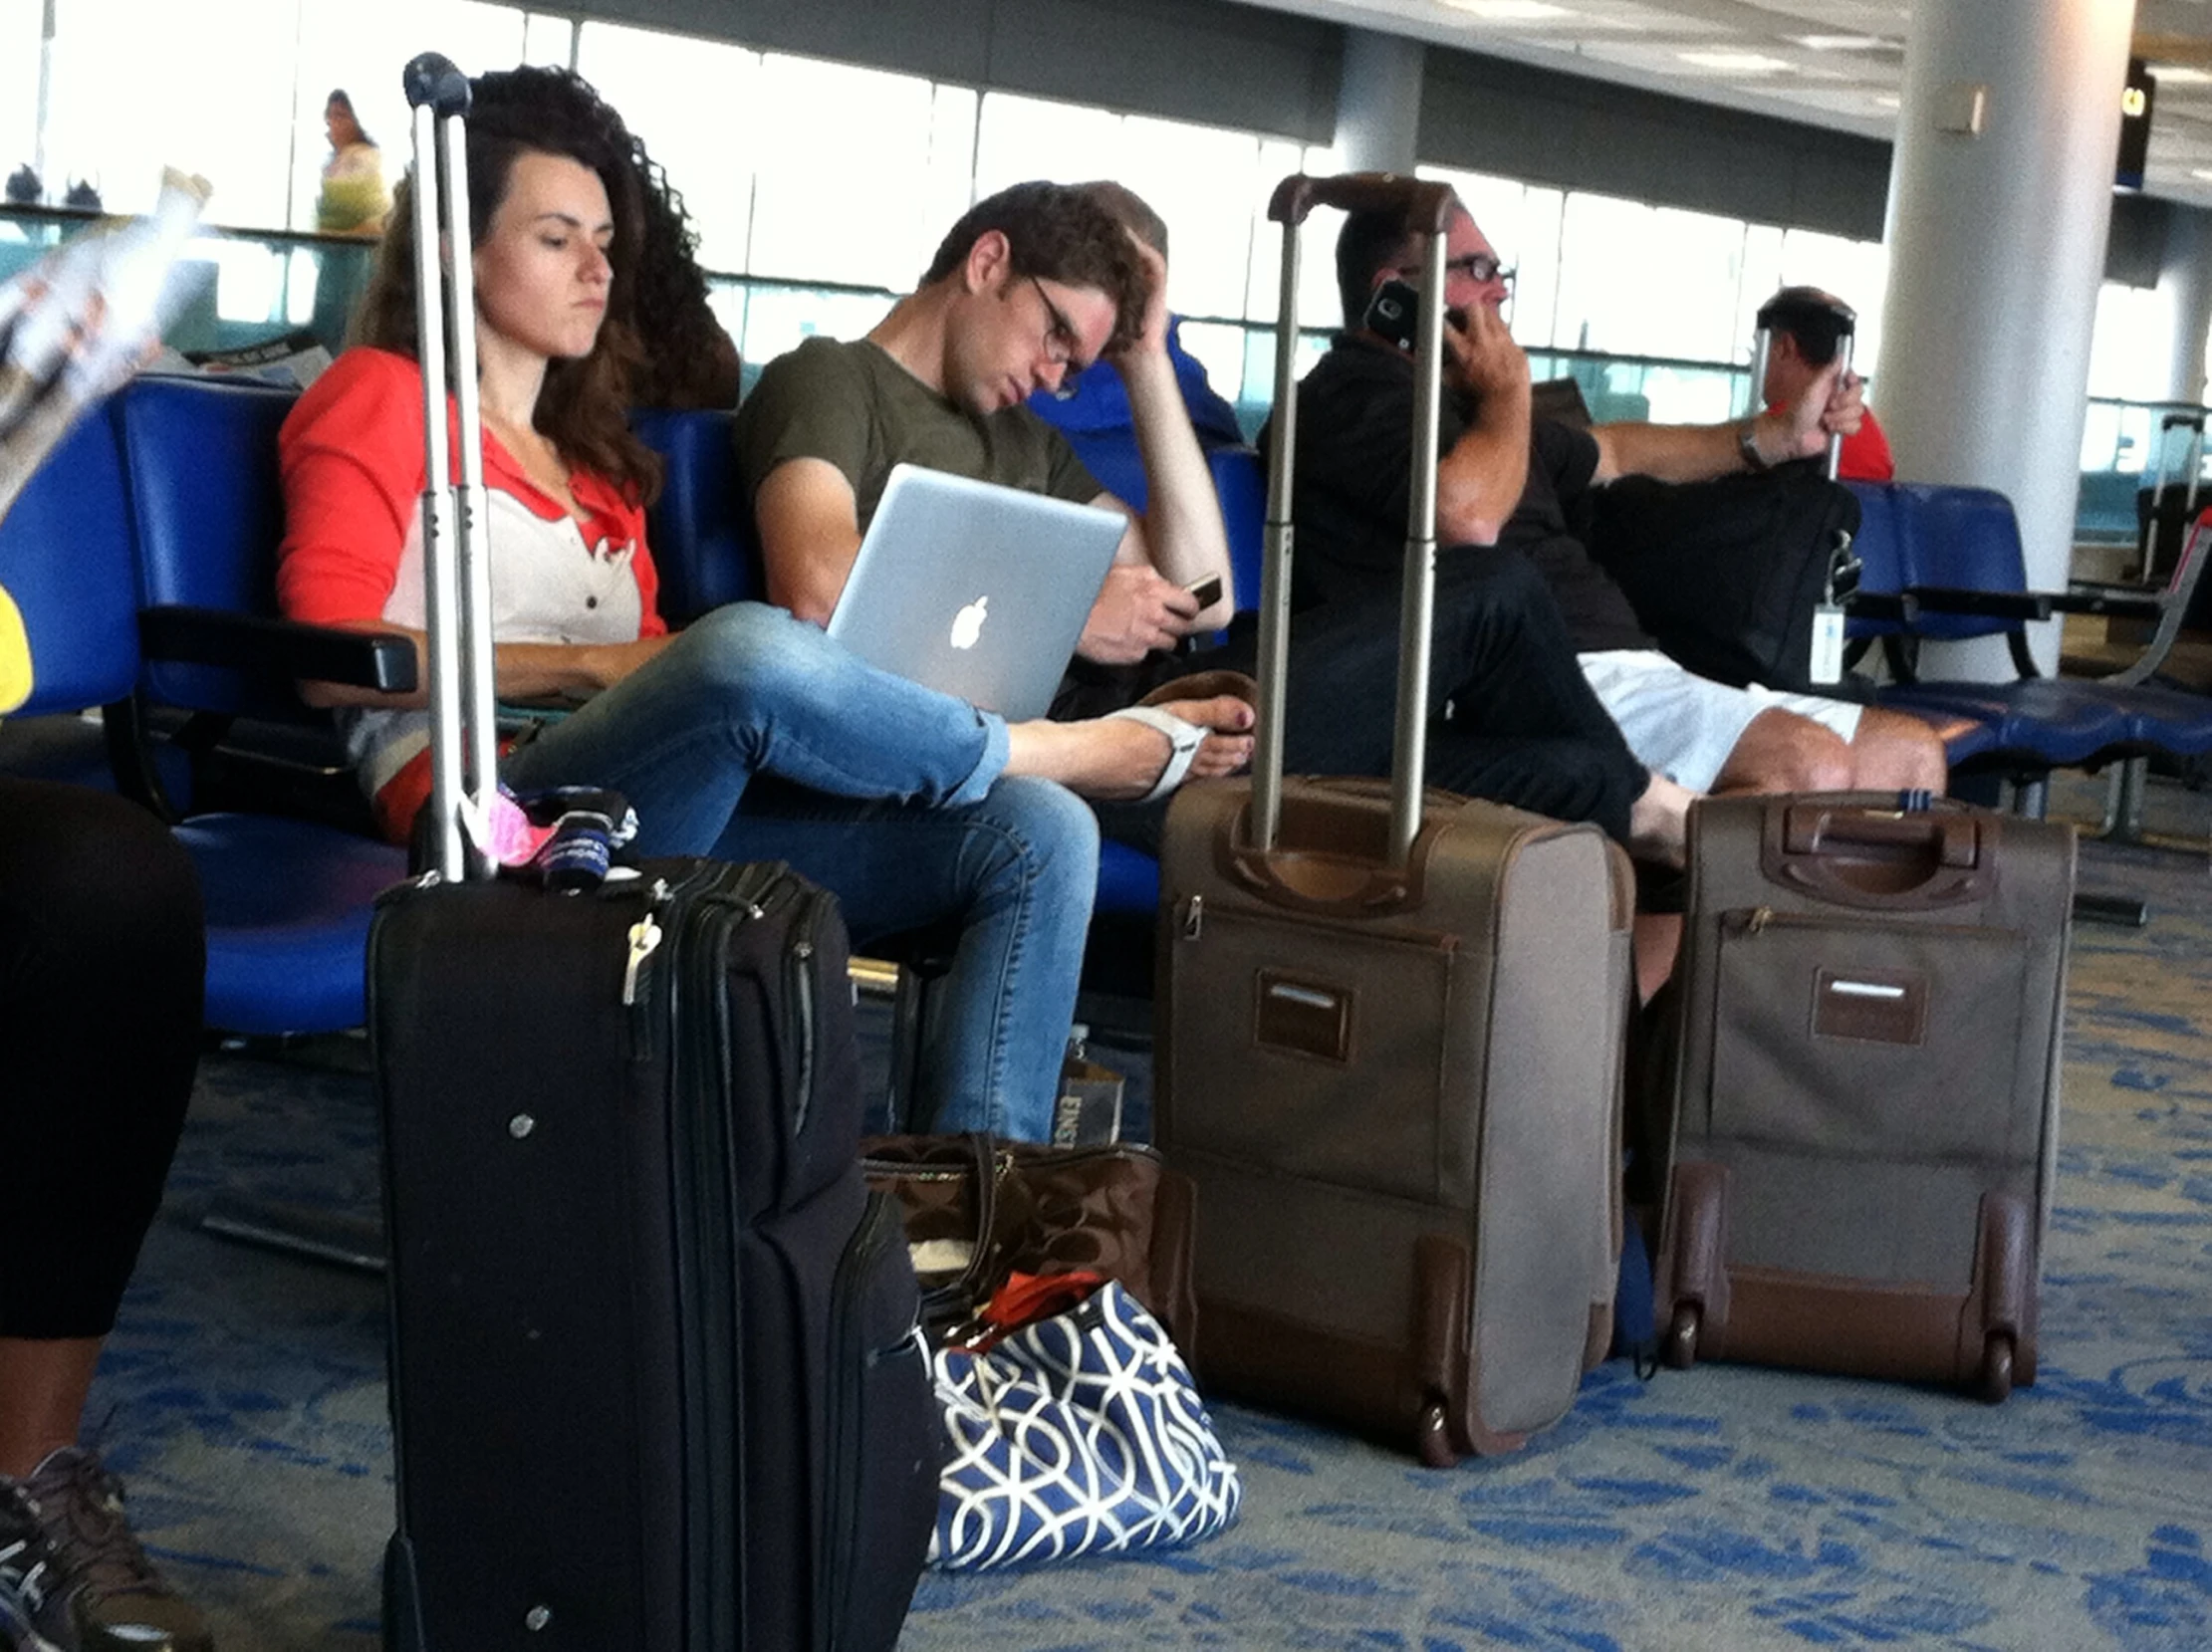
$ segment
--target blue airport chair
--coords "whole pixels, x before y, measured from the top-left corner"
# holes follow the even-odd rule
[[[1956,780],[1990,775],[2011,789],[2019,812],[2040,816],[2052,770],[2137,764],[2149,753],[2184,759],[2212,751],[2212,699],[2143,682],[2154,659],[2109,679],[2048,678],[2039,674],[2027,643],[2025,625],[2068,611],[2154,619],[2169,643],[2201,569],[2205,529],[2193,534],[2167,593],[2153,598],[2090,589],[2049,593],[2029,590],[2016,519],[2008,500],[1993,490],[1923,484],[1850,482],[1862,506],[1862,530],[1853,544],[1862,561],[1861,588],[1879,617],[1853,626],[1863,634],[1880,634],[1896,681],[1877,689],[1877,704],[1917,715],[1944,729]],[[1918,641],[2005,636],[2017,675],[2004,681],[1925,680],[1918,670]],[[2148,916],[2140,901],[2081,896],[2076,914],[2138,924]]]
[[[664,460],[661,494],[647,513],[647,544],[660,580],[659,608],[671,627],[686,624],[730,601],[761,598],[764,586],[756,537],[738,473],[733,446],[734,412],[728,410],[642,409],[631,414],[631,430]]]
[[[283,519],[274,436],[295,394],[272,386],[220,379],[146,378],[127,386],[111,407],[135,567],[137,622],[143,660],[137,699],[209,717],[288,713],[298,706],[293,684],[302,677],[338,680],[395,691],[413,687],[415,658],[407,640],[297,624],[275,617],[274,559]],[[407,872],[403,851],[330,823],[258,813],[191,814],[175,826],[200,870],[208,917],[207,1023],[247,1036],[324,1033],[360,1027],[366,1019],[366,948],[372,898]]]

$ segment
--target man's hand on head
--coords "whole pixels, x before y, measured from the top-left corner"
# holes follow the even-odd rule
[[[1081,657],[1103,664],[1132,664],[1153,650],[1173,648],[1188,631],[1188,622],[1201,610],[1197,598],[1144,564],[1117,564],[1108,573],[1076,648]]]
[[[1143,268],[1147,284],[1147,292],[1141,324],[1127,347],[1113,357],[1116,364],[1144,355],[1165,356],[1169,316],[1166,297],[1167,267],[1163,257],[1134,232],[1125,230],[1134,253]]]

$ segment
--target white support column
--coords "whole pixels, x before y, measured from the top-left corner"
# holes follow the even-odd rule
[[[2170,202],[2166,203],[2167,235],[2156,291],[2165,305],[2170,329],[2170,353],[2165,395],[2169,400],[2203,403],[2207,370],[2207,335],[2212,332],[2212,213]]]
[[[2031,585],[2063,589],[2069,571],[2090,345],[2108,232],[2120,110],[2135,0],[1921,0],[1912,10],[1885,235],[1890,254],[1878,374],[1882,417],[1904,478],[1987,486],[2009,495],[2019,516]],[[1941,660],[1942,670],[2009,676],[2001,646],[1976,645]],[[2055,670],[2060,631],[2053,620],[2036,640],[2038,660]]]
[[[1346,170],[1378,170],[1412,173],[1415,163],[1425,47],[1417,41],[1364,29],[1347,29],[1334,145]]]

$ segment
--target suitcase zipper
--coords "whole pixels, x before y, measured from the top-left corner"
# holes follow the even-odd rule
[[[816,1072],[817,1006],[816,1002],[817,938],[825,897],[809,887],[803,897],[805,905],[794,921],[794,934],[786,952],[786,971],[788,1032],[796,1056],[797,1077],[792,1132],[795,1139],[804,1133],[811,1113]]]
[[[926,1357],[919,1324],[910,1326],[895,1342],[880,1348],[862,1348],[867,1284],[877,1257],[893,1242],[904,1243],[903,1223],[892,1198],[870,1192],[862,1219],[840,1259],[833,1282],[833,1311],[830,1332],[830,1369],[844,1373],[846,1379],[833,1404],[828,1458],[829,1482],[823,1489],[824,1511],[847,1511],[844,1520],[826,1523],[824,1563],[818,1582],[814,1616],[819,1647],[838,1648],[843,1644],[841,1608],[851,1596],[860,1543],[859,1534],[863,1508],[861,1486],[866,1436],[863,1417],[871,1372],[887,1359],[917,1352]]]

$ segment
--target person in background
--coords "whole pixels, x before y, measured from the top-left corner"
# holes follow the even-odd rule
[[[472,106],[481,111],[532,103],[552,113],[574,129],[591,131],[609,153],[626,157],[637,178],[640,234],[630,278],[612,297],[613,313],[635,334],[641,355],[630,365],[628,395],[634,405],[659,408],[732,408],[742,388],[739,351],[710,309],[705,276],[696,259],[698,239],[681,194],[616,113],[585,79],[566,69],[526,66],[479,76],[472,81]]]
[[[1816,288],[1799,286],[1780,290],[1757,312],[1756,325],[1769,334],[1769,351],[1761,394],[1763,405],[1771,411],[1794,404],[1837,357],[1843,333],[1855,320],[1854,313],[1838,298]],[[1843,436],[1837,475],[1842,480],[1893,480],[1895,467],[1889,444],[1871,409],[1863,409],[1857,428]]]
[[[316,228],[320,233],[373,238],[381,233],[391,204],[383,173],[380,149],[359,123],[348,92],[334,89],[326,102],[325,125],[332,152],[323,169],[321,189],[316,204]]]

